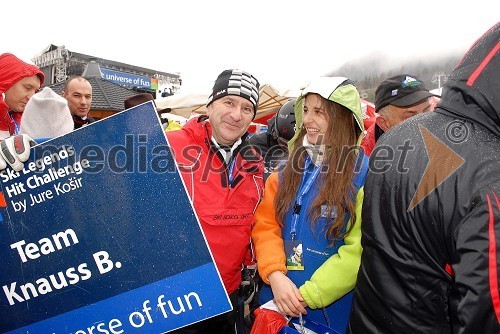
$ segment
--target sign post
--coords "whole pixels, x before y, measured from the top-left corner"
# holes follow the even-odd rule
[[[231,310],[230,303],[172,156],[152,102],[148,102],[39,145],[32,149],[30,159],[19,173],[9,169],[0,173],[0,256],[3,264],[0,279],[0,333],[157,333],[166,332]]]

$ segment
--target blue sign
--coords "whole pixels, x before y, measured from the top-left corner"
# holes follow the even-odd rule
[[[1,194],[0,205],[0,257],[2,261],[2,274],[0,278],[0,333],[155,333],[166,332],[230,310],[230,303],[170,151],[152,102],[147,102],[32,148],[31,157],[20,173],[9,169],[0,173]]]
[[[121,85],[125,85],[139,87],[152,89],[151,78],[142,76],[139,76],[127,73],[105,69],[101,68],[101,74],[103,78],[107,80]]]

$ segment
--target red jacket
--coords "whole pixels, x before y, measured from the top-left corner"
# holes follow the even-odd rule
[[[40,77],[40,85],[43,85],[44,79],[44,74],[37,66],[23,62],[15,56],[8,53],[0,54],[0,131],[9,131],[12,136],[14,128],[14,123],[12,119],[9,115],[9,106],[4,102],[2,93],[6,92],[10,88],[19,81],[24,78],[36,75]],[[13,113],[13,116],[16,120],[19,124],[22,114],[23,113]]]
[[[375,146],[376,142],[375,133],[375,129],[376,123],[374,122],[366,131],[366,132],[361,142],[361,147],[362,147],[364,151],[363,152],[365,155],[370,156]]]
[[[189,121],[181,130],[167,132],[167,137],[192,202],[228,294],[232,293],[238,288],[241,281],[241,270],[250,241],[251,232],[254,222],[254,213],[263,195],[263,166],[262,159],[250,146],[240,145],[241,149],[234,153],[236,156],[233,170],[232,185],[228,181],[228,168],[221,158],[212,147],[211,140],[212,130],[209,122],[200,117]]]
[[[372,153],[376,145],[376,143],[380,137],[384,132],[377,124],[375,121],[367,130],[360,144],[363,149],[364,154],[368,156],[370,156]]]

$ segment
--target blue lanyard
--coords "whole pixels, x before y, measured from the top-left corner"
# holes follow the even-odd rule
[[[9,115],[14,124],[14,134],[18,135],[16,134],[18,134],[20,129],[18,124],[17,123],[14,119],[12,115],[12,114],[9,113]]]
[[[233,173],[236,157],[234,157],[231,161],[229,168],[228,173],[229,186],[231,186],[233,179]]]
[[[318,175],[320,171],[320,167],[315,166],[311,176],[305,181],[307,175],[307,171],[309,167],[312,162],[308,155],[305,162],[305,169],[302,178],[300,188],[299,188],[297,197],[294,204],[293,211],[293,220],[290,235],[291,233],[292,242],[295,238],[297,225],[302,204],[302,199],[304,195],[308,192]]]

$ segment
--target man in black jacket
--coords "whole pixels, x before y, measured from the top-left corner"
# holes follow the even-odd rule
[[[385,134],[378,143],[380,147],[370,158],[370,169],[365,186],[362,233],[363,254],[357,282],[349,328],[350,333],[500,333],[500,295],[499,291],[500,235],[500,26],[498,22],[476,42],[453,71],[445,87],[443,96],[435,111],[411,118]]]
[[[92,101],[92,86],[86,79],[80,76],[76,76],[68,79],[65,84],[64,88],[61,95],[66,99],[74,121],[74,128],[78,129],[96,121],[89,114]]]

